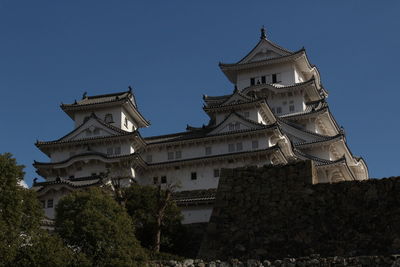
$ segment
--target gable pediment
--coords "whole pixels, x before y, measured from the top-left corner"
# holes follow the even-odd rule
[[[229,105],[243,103],[251,101],[252,99],[236,92],[233,94],[220,105]]]
[[[69,141],[78,140],[96,137],[104,137],[111,136],[120,135],[121,133],[115,130],[110,127],[108,127],[102,123],[96,118],[94,117],[90,117],[89,119],[80,126],[66,136],[65,136],[58,141]]]
[[[261,39],[260,41],[252,51],[241,60],[237,63],[241,64],[248,63],[265,60],[284,56],[289,55],[290,53],[279,47],[275,45],[271,42],[266,39]]]
[[[217,126],[210,132],[206,135],[214,135],[229,132],[241,131],[245,130],[256,129],[263,127],[255,122],[254,123],[245,119],[236,113],[231,113],[226,119]]]

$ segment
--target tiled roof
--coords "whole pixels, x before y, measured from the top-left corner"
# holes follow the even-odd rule
[[[259,61],[250,62],[246,63],[219,63],[220,68],[223,69],[227,68],[226,69],[234,67],[241,68],[245,68],[249,66],[262,64],[267,63],[273,63],[290,60],[295,59],[305,53],[305,49],[303,48],[299,50],[288,55],[286,55],[279,57],[267,59]]]
[[[193,158],[189,158],[180,160],[177,160],[165,161],[157,163],[147,163],[147,166],[153,166],[166,165],[174,163],[181,163],[191,161],[208,160],[217,158],[232,157],[249,154],[249,155],[257,153],[261,153],[277,151],[281,151],[279,145],[275,145],[265,149],[251,150],[239,152],[230,153],[213,155],[211,156],[205,156]]]
[[[275,128],[278,125],[274,124],[268,125],[260,124],[254,121],[248,119],[235,112],[231,112],[224,120],[217,125],[213,126],[208,126],[201,128],[194,129],[193,127],[188,131],[184,132],[158,136],[146,137],[143,138],[147,144],[154,144],[170,142],[181,141],[185,140],[203,138],[210,137],[240,133],[253,131],[263,129]],[[208,135],[211,131],[215,129],[222,124],[233,114],[234,114],[243,120],[253,125],[258,128],[246,129],[226,132],[218,134]]]
[[[186,191],[174,192],[173,194],[173,198],[179,207],[180,206],[206,204],[211,204],[214,202],[217,191],[217,189],[203,189],[201,190],[194,190]]]
[[[77,158],[85,156],[99,156],[105,159],[120,159],[134,157],[141,157],[136,153],[128,154],[124,155],[110,156],[104,153],[93,151],[89,151],[87,152],[78,154],[70,157],[62,161],[56,162],[40,162],[34,161],[34,166],[48,166],[66,163],[71,160],[75,158]]]
[[[72,104],[62,104],[61,107],[66,109],[72,107],[82,106],[100,104],[113,102],[126,100],[130,98],[129,97],[133,96],[131,92],[127,91],[123,92],[121,92],[109,94],[90,96],[85,96],[80,100]]]
[[[45,187],[51,185],[60,185],[62,184],[67,185],[74,188],[80,188],[85,187],[102,184],[103,180],[103,178],[99,176],[92,176],[90,177],[84,177],[76,179],[67,179],[57,178],[56,180],[52,181],[38,182],[34,182],[33,186],[32,188],[37,191],[41,190]]]

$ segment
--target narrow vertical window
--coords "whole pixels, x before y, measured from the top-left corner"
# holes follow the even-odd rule
[[[165,176],[161,176],[161,182],[162,184],[166,184],[167,182],[167,177]]]
[[[272,74],[272,83],[277,83],[277,74]]]
[[[277,107],[276,112],[277,114],[281,114],[282,112],[282,108],[281,107]]]
[[[47,208],[53,208],[53,199],[49,199],[48,201],[47,199]]]
[[[234,144],[228,144],[228,151],[230,152],[234,152],[235,151],[235,147]]]
[[[290,112],[294,112],[295,110],[295,109],[294,105],[290,105],[289,108],[289,109]]]
[[[212,147],[205,147],[205,155],[211,155],[212,153]]]
[[[121,147],[115,147],[114,150],[114,154],[117,155],[121,154]]]
[[[191,175],[191,180],[197,180],[197,173],[196,172],[192,172]]]
[[[182,156],[182,152],[180,151],[175,151],[175,157],[176,159],[180,159]]]
[[[253,140],[252,143],[252,149],[258,149],[259,145],[259,144],[258,140]]]
[[[236,143],[236,151],[242,151],[243,147],[242,143]]]
[[[170,160],[174,159],[174,152],[168,152],[167,155],[168,160]]]
[[[220,177],[220,169],[214,169],[213,173],[214,171],[214,177]]]
[[[234,129],[236,130],[240,130],[240,123],[238,122],[237,121],[234,125]]]
[[[250,79],[250,84],[251,86],[255,85],[255,79],[253,78]]]
[[[261,77],[262,84],[265,84],[266,82],[266,77],[264,76]]]
[[[158,177],[153,177],[153,184],[156,184],[154,185],[158,184]]]

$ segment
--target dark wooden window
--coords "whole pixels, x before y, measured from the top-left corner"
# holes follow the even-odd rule
[[[153,177],[153,184],[156,184],[154,185],[158,184],[158,177]]]
[[[197,173],[196,172],[192,172],[191,175],[191,180],[197,180]]]
[[[266,77],[264,76],[261,77],[262,83],[263,84],[267,83],[266,82]]]
[[[214,177],[220,177],[220,169],[214,169]]]
[[[47,199],[47,208],[53,208],[53,199],[49,199],[48,201]]]
[[[253,78],[250,79],[250,84],[253,85],[255,85],[255,79]]]
[[[162,184],[166,184],[167,182],[167,177],[165,176],[161,176],[161,182]]]
[[[272,74],[272,83],[277,83],[277,74]]]

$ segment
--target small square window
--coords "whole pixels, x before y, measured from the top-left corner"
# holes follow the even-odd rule
[[[107,149],[107,155],[112,155],[113,153],[113,149],[114,148],[110,147],[108,148]]]
[[[228,151],[230,152],[234,152],[235,151],[235,147],[234,144],[228,144]]]
[[[220,177],[220,169],[214,169],[213,173],[214,171],[214,177]]]
[[[165,176],[161,176],[161,182],[162,184],[166,184],[167,182],[167,177]]]
[[[244,116],[245,118],[249,118],[250,117],[250,113],[248,112],[244,112]]]
[[[176,151],[175,154],[175,158],[177,159],[179,159],[183,156],[182,155],[181,151]]]
[[[281,107],[277,107],[276,112],[277,114],[281,114],[282,112],[282,108]]]
[[[53,208],[53,199],[49,199],[48,201],[47,199],[47,208]]]
[[[114,150],[114,154],[117,155],[121,154],[121,147],[115,147]]]
[[[168,152],[167,157],[168,155],[168,160],[170,160],[174,159],[174,152]]]
[[[156,184],[154,185],[158,184],[158,177],[153,177],[153,184]]]
[[[265,84],[266,82],[266,77],[265,76],[261,76],[261,80],[262,84]]]
[[[237,143],[236,146],[236,151],[242,151],[243,147],[242,143]]]
[[[293,93],[292,92],[288,92],[288,96],[291,97],[293,96]]]
[[[212,153],[212,147],[205,147],[205,155],[211,155]]]
[[[197,173],[196,172],[192,172],[191,175],[191,180],[197,180]]]
[[[149,163],[153,162],[152,161],[152,155],[146,155],[146,161]]]
[[[290,112],[294,112],[295,110],[295,109],[294,105],[290,105],[289,108],[289,109]]]
[[[259,145],[259,144],[258,140],[253,140],[252,143],[252,149],[258,149]]]
[[[112,114],[106,114],[104,120],[106,123],[113,123],[113,119]]]

